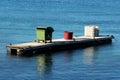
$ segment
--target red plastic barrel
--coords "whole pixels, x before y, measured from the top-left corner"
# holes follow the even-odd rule
[[[73,38],[73,32],[69,31],[64,31],[64,39],[68,40]]]

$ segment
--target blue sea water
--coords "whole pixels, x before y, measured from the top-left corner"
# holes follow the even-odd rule
[[[19,80],[120,80],[120,45],[120,36],[119,38],[120,32],[120,26],[119,28],[120,20],[120,4],[119,6],[120,0],[3,0],[1,1],[0,2],[0,80],[14,80],[12,79]],[[37,38],[36,37],[35,30],[37,26],[52,26],[55,30],[56,31],[52,34],[54,39],[59,38],[63,38],[63,32],[67,30],[69,31],[73,31],[74,32],[74,36],[80,36],[84,35],[84,26],[86,26],[87,25],[98,25],[100,28],[100,35],[114,35],[116,39],[113,39],[112,44],[105,45],[93,47],[89,47],[82,49],[70,50],[47,54],[41,54],[37,56],[31,57],[26,58],[26,57],[11,56],[7,55],[6,45],[10,44],[26,42],[33,41]]]

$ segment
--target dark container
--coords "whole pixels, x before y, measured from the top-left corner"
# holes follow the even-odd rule
[[[37,41],[41,41],[46,42],[48,39],[51,43],[52,41],[52,32],[55,30],[51,27],[37,27],[36,31],[37,37]]]

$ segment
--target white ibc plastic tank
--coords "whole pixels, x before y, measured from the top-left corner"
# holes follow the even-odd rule
[[[85,35],[87,37],[95,37],[99,36],[99,27],[97,26],[85,26],[84,36]]]

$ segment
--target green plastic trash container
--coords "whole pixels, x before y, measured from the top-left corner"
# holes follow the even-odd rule
[[[39,27],[41,26],[37,27],[36,31],[37,37],[37,41],[42,41],[46,43],[49,39],[50,42],[52,42],[52,32],[55,30],[51,27]]]

